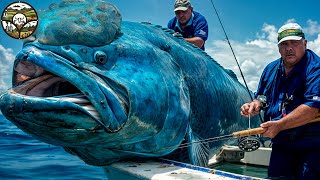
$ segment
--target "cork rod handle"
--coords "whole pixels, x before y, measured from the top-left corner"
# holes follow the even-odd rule
[[[245,130],[240,131],[232,133],[233,138],[247,137],[248,136],[256,135],[264,133],[266,130],[265,128],[259,127],[257,128],[256,128]],[[317,117],[308,123],[311,123],[315,122],[320,121],[320,112]]]

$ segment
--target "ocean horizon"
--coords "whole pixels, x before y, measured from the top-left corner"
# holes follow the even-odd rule
[[[75,179],[84,179],[88,180],[101,179],[108,179],[102,167],[93,166],[86,164],[78,158],[64,151],[63,147],[54,146],[37,140],[20,130],[0,113],[0,175],[1,179]]]

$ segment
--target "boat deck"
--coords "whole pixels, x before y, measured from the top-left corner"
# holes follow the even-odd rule
[[[260,180],[264,178],[262,178],[247,176],[213,169],[202,167],[192,165],[165,159],[155,159],[157,160],[135,161],[116,162],[105,168],[105,170],[109,180],[117,180],[121,179],[128,180],[144,180],[148,179],[153,180],[195,180],[231,180],[235,179],[248,180]],[[257,164],[256,162],[263,163],[259,165],[267,164],[271,150],[271,149],[261,148],[254,152],[247,153],[242,160],[241,158],[241,163],[248,164]],[[231,152],[231,155],[237,151],[237,147],[233,147],[227,146],[227,153],[223,156],[228,156],[228,152]],[[210,160],[209,164],[213,164],[217,162],[216,160]]]
[[[112,165],[107,167],[106,170],[109,180],[117,179],[134,180],[143,180],[147,179],[154,180],[192,180],[232,180],[236,179],[247,180],[259,180],[262,178],[258,178],[231,173],[212,169],[208,168],[200,167],[174,161],[163,159],[161,159],[158,161],[149,160],[144,162],[140,162],[130,161],[113,163]]]

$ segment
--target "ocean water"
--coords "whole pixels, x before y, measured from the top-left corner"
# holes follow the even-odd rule
[[[221,163],[212,167],[209,167],[218,170],[229,172],[233,173],[238,174],[260,178],[266,178],[268,177],[267,173],[268,169],[266,167],[258,166],[252,166],[240,164],[224,162],[225,163]]]
[[[107,179],[106,175],[103,168],[88,165],[76,157],[64,151],[62,147],[53,146],[36,140],[19,129],[9,121],[0,113],[0,179],[61,179],[65,180],[70,179],[84,179],[88,180],[93,179]]]

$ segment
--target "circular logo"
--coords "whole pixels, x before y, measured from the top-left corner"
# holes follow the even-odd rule
[[[18,39],[23,39],[28,37],[32,35],[35,31],[37,27],[38,23],[38,16],[35,10],[32,6],[27,3],[19,1],[17,2],[12,3],[6,7],[2,13],[1,19],[1,23],[2,27],[6,34],[13,38]]]

